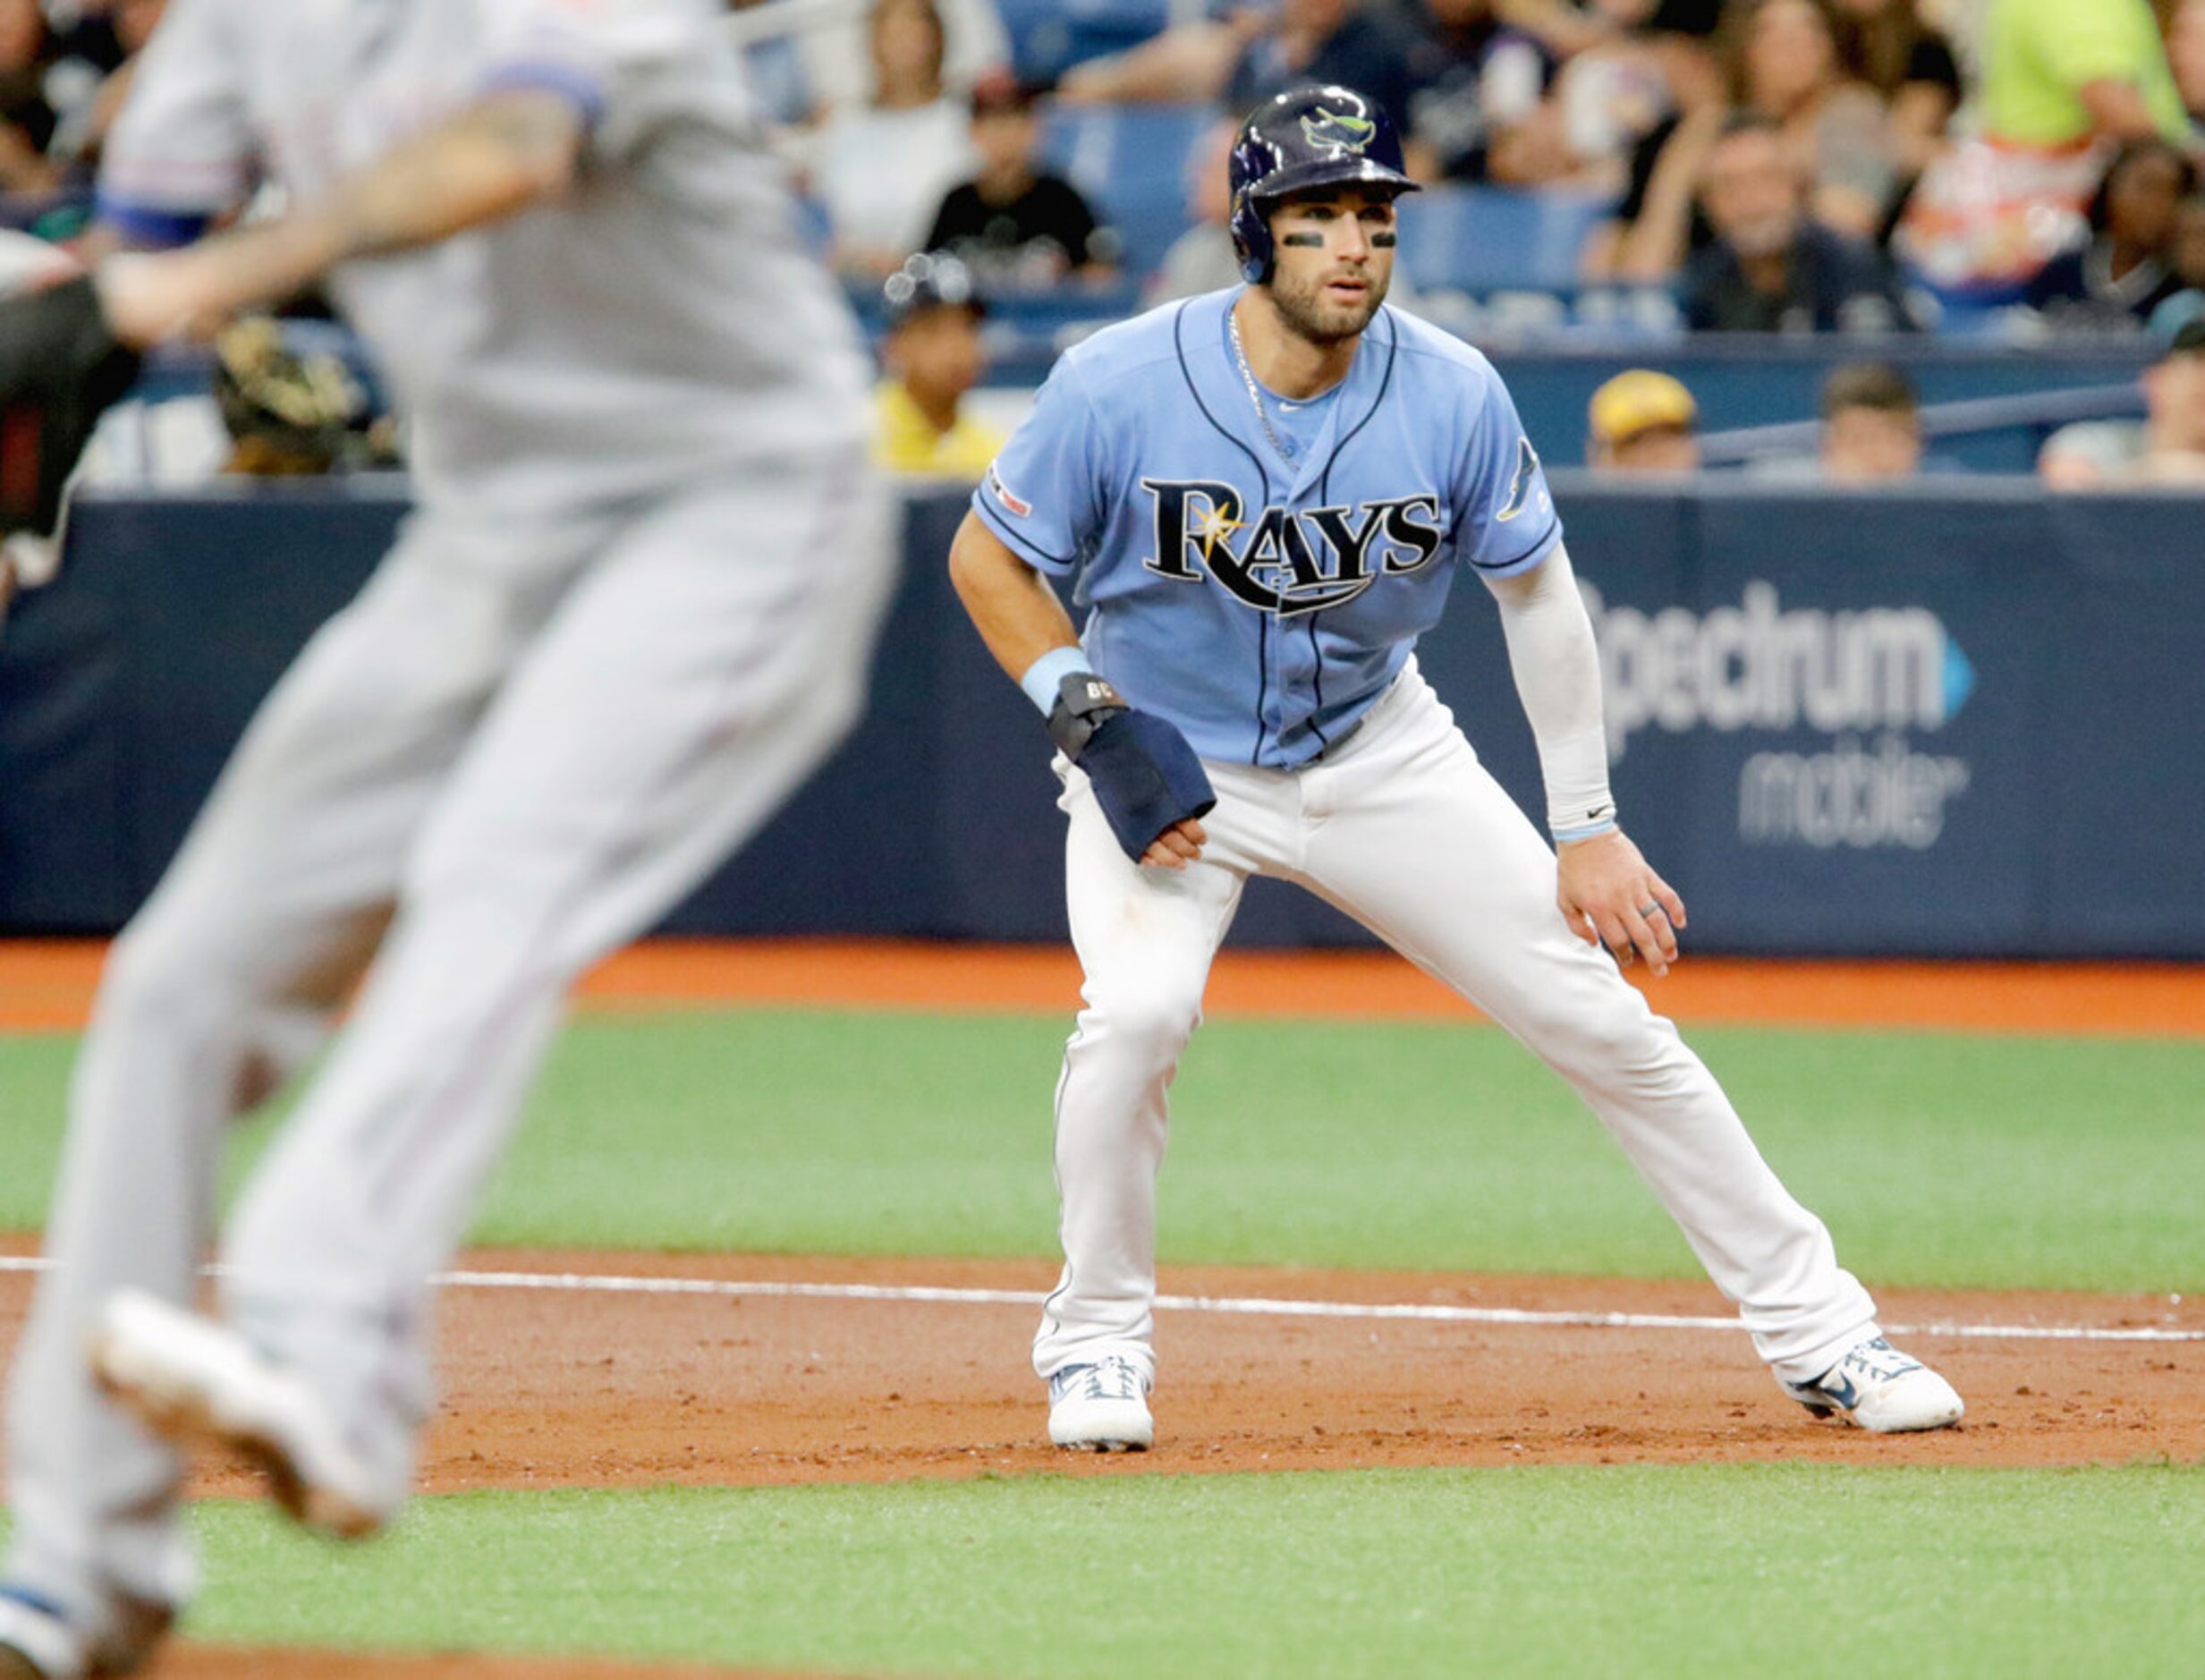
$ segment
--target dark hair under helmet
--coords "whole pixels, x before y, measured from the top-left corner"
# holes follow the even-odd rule
[[[1316,85],[1288,90],[1260,105],[1242,124],[1230,157],[1231,231],[1244,277],[1251,284],[1266,284],[1275,270],[1275,247],[1266,215],[1270,205],[1291,193],[1312,188],[1354,182],[1382,184],[1396,194],[1419,190],[1404,173],[1402,146],[1393,123],[1379,103],[1341,85]]]

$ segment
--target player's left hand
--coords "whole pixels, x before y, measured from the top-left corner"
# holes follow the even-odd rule
[[[1653,974],[1661,977],[1679,956],[1676,935],[1686,924],[1682,897],[1648,865],[1634,843],[1618,828],[1586,839],[1563,843],[1557,849],[1557,904],[1569,928],[1589,944],[1606,944],[1622,967],[1642,956]]]

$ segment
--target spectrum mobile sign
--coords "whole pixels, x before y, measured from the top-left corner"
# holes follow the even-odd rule
[[[1817,751],[1754,751],[1742,765],[1737,798],[1738,836],[1747,844],[1927,850],[1943,833],[1948,805],[1967,792],[1971,770],[1963,759],[1917,751],[1916,737],[1941,730],[1963,706],[1974,685],[1973,667],[1938,617],[1921,606],[1836,612],[1783,607],[1775,585],[1756,580],[1744,585],[1738,603],[1700,613],[1672,607],[1651,614],[1605,603],[1596,587],[1583,586],[1600,649],[1610,757],[1624,759],[1633,734],[1644,728],[1792,734],[1804,728],[1828,739]]]

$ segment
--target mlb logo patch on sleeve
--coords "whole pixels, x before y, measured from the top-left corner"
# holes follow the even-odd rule
[[[1032,511],[1030,504],[1018,497],[1005,485],[995,466],[991,464],[986,476],[987,488],[998,502],[1011,513],[1021,518],[1028,517]]]

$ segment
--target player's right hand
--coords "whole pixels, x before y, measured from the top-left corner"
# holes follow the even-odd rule
[[[1153,841],[1139,861],[1144,866],[1183,870],[1188,863],[1197,860],[1207,841],[1207,831],[1198,819],[1187,819],[1175,823]]]
[[[1064,675],[1047,725],[1057,748],[1086,774],[1091,792],[1125,855],[1141,865],[1178,870],[1198,858],[1207,836],[1199,821],[1217,802],[1201,762],[1180,730],[1165,717],[1132,708],[1106,679],[1083,669]]]
[[[1216,796],[1201,763],[1180,731],[1165,717],[1126,708],[1105,717],[1075,759],[1125,856],[1138,862],[1177,870],[1197,856],[1205,838],[1198,821],[1216,806]]]

